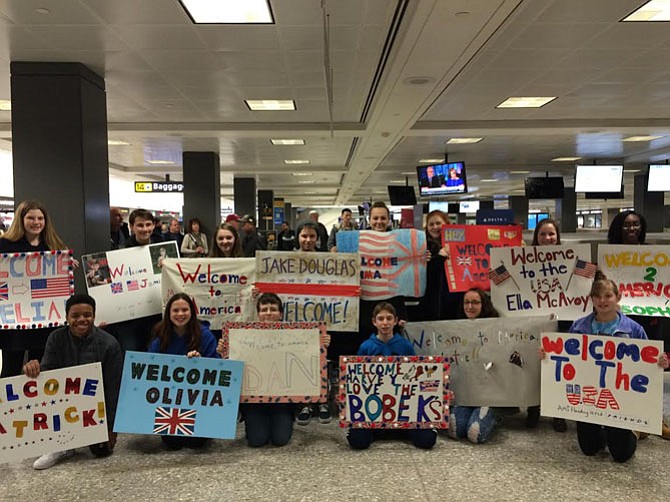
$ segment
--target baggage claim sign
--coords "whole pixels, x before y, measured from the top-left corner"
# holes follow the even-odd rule
[[[134,181],[135,193],[183,193],[184,189],[184,185],[183,182],[172,182],[168,181],[162,182],[140,181]]]

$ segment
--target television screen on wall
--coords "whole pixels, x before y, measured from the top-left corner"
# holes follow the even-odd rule
[[[666,164],[658,165],[650,164],[648,171],[648,179],[647,190],[650,192],[663,192],[670,191],[670,164]]]
[[[525,194],[527,199],[559,199],[563,198],[564,187],[563,176],[557,177],[530,177],[525,179]]]
[[[417,166],[417,172],[420,194],[422,196],[434,196],[467,193],[467,182],[464,162],[452,162],[425,166]]]
[[[575,193],[612,193],[613,195],[623,191],[623,165],[577,165],[575,173]]]

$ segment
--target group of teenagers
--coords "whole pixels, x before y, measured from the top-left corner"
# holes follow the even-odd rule
[[[125,350],[136,350],[194,357],[222,357],[223,345],[206,323],[197,319],[197,309],[189,295],[177,293],[168,300],[162,316],[129,321],[125,329],[113,329],[114,325],[95,327],[95,300],[87,294],[74,294],[66,302],[66,325],[49,333],[0,333],[0,343],[4,356],[3,377],[21,373],[33,379],[42,371],[95,362],[102,363],[110,431],[108,442],[89,447],[95,456],[111,455],[116,442],[116,434],[112,431]],[[499,316],[488,294],[479,288],[462,293],[449,292],[443,264],[450,254],[441,242],[442,227],[449,223],[447,214],[433,210],[427,217],[427,290],[418,307],[419,317],[408,317],[414,320],[479,319]],[[332,332],[321,340],[331,360],[346,354],[393,356],[414,355],[414,348],[404,335],[403,327],[408,319],[404,298],[398,297],[379,302],[361,301],[358,334]],[[570,324],[568,332],[646,339],[645,329],[635,320],[621,313],[618,306],[621,295],[616,284],[597,271],[590,293],[594,312]],[[11,228],[0,238],[0,253],[58,250],[67,248],[56,233],[44,207],[34,200],[19,203]],[[289,403],[240,404],[240,414],[249,446],[284,445],[291,440],[297,409]],[[635,431],[576,422],[578,444],[585,455],[593,455],[607,447],[616,461],[625,462],[634,454],[639,436]],[[454,439],[465,438],[476,444],[486,442],[507,411],[486,406],[476,407],[451,406],[447,434]],[[428,449],[436,445],[436,429],[389,430],[352,428],[347,431],[347,441],[353,449],[364,449],[377,439],[385,437],[407,437],[416,447]],[[641,215],[628,210],[616,216],[607,237],[611,243],[643,244],[647,228]],[[129,215],[131,235],[127,247],[151,244],[154,226],[153,214],[138,208]],[[217,230],[213,240],[220,258],[243,257],[236,227],[224,222]],[[277,294],[264,293],[257,296],[256,309],[258,321],[275,322],[283,319],[283,303]],[[532,246],[557,245],[561,243],[557,222],[547,219],[538,223],[533,236]],[[305,252],[315,252],[318,228],[312,220],[297,226],[298,250]],[[391,213],[382,201],[370,206],[370,230],[387,232]],[[206,438],[160,436],[168,448],[200,447],[208,443]],[[32,465],[37,469],[45,469],[72,455],[72,450],[41,455]],[[539,418],[539,406],[528,409],[527,427],[535,427]],[[309,406],[303,406],[297,415],[298,423],[308,423],[311,411]],[[318,416],[328,422],[330,415],[327,403],[321,403]],[[554,430],[567,431],[566,421],[554,420]],[[663,353],[657,364],[668,368],[668,356]]]

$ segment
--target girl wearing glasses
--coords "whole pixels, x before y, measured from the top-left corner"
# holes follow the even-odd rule
[[[643,215],[634,211],[624,211],[619,213],[613,218],[608,231],[608,244],[625,244],[632,245],[645,244],[647,228],[647,224]]]
[[[488,407],[452,406],[450,412],[448,435],[455,439],[468,438],[472,443],[479,444],[485,442],[490,436],[498,421],[494,408]],[[494,307],[488,294],[477,288],[471,288],[465,293],[461,310],[465,318],[470,319],[499,317],[499,313]]]

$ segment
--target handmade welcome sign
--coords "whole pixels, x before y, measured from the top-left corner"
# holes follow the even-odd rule
[[[661,317],[670,317],[670,247],[658,245],[641,246],[617,245],[599,245],[598,250],[598,266],[604,272],[608,279],[612,279],[618,286],[622,297],[620,303],[622,312],[626,314]]]
[[[71,251],[67,250],[41,252],[0,254],[0,329],[32,329],[58,326],[65,323],[65,303],[74,291],[73,280]]]
[[[325,402],[327,394],[327,367],[326,354],[322,340],[326,333],[325,323],[278,323],[254,322],[252,323],[226,323],[223,330],[224,356],[243,361],[245,365],[241,394],[243,402],[257,403],[278,402]]]
[[[209,321],[214,329],[220,329],[224,321],[253,319],[255,313],[252,292],[255,279],[255,260],[251,258],[179,258],[165,260],[162,270],[161,285],[163,305],[177,292],[187,293],[194,301],[197,309],[198,318]]]
[[[158,314],[162,312],[161,293],[161,271],[168,258],[178,256],[176,241],[171,241],[146,246],[142,246],[82,256],[82,262],[87,280],[87,291],[96,301],[96,322],[112,323]],[[97,276],[109,279],[97,280],[92,286],[87,277],[94,270]]]
[[[450,398],[449,383],[449,367],[440,356],[340,356],[340,388],[339,393],[340,427],[385,428],[444,428],[448,427]]]
[[[538,351],[541,331],[556,331],[558,322],[549,320],[548,316],[529,318],[502,318],[414,323],[407,323],[405,328],[417,354],[426,355],[443,355],[451,368],[451,386],[455,404],[462,406],[493,406],[506,407],[539,405],[540,401],[540,381]]]
[[[522,242],[522,228],[517,225],[500,226],[482,225],[444,225],[442,232],[442,244],[449,247],[450,258],[445,261],[445,269],[450,291],[455,292],[462,292],[474,287],[480,288],[485,290],[489,290],[489,268],[496,270],[490,256],[491,248],[500,247],[519,246]],[[498,273],[503,276],[505,271],[499,268]]]
[[[585,316],[593,310],[589,293],[597,267],[591,261],[591,252],[589,243],[575,245],[511,247],[491,249],[491,299],[498,312],[504,316],[533,316],[555,314],[560,320],[572,320]]]
[[[351,232],[337,232],[337,252],[360,254],[361,299],[376,301],[399,296],[420,297],[424,295],[426,283],[426,242],[425,233],[412,229],[404,229],[388,232],[367,231]]]
[[[541,415],[556,417],[656,434],[660,434],[661,430],[663,395],[663,370],[656,364],[662,352],[663,342],[594,335],[542,333],[542,346],[547,356],[541,365],[542,381]]]
[[[121,386],[114,428],[115,432],[146,434],[234,439],[235,435],[243,367],[243,362],[213,358],[177,356],[171,355],[127,351],[125,357]]]
[[[358,331],[360,285],[358,256],[350,253],[280,252],[269,252],[259,251],[256,255],[257,273],[258,281],[255,287],[261,292],[272,292],[281,296],[284,306],[284,320],[288,322],[325,322],[328,328],[339,331]]]
[[[108,441],[108,428],[101,368],[100,362],[84,365],[42,372],[35,380],[22,375],[0,380],[0,458],[3,463]]]

